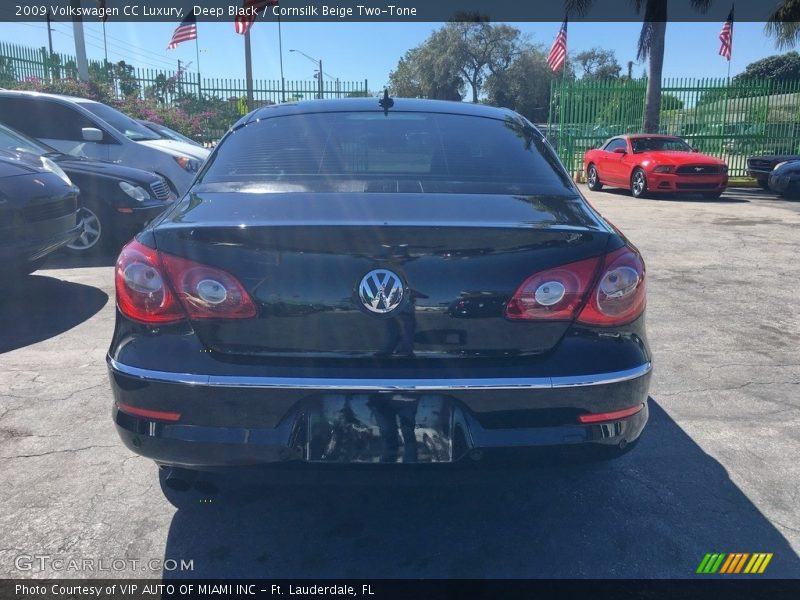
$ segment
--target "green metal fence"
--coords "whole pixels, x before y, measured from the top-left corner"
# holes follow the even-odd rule
[[[144,95],[147,91],[156,89],[168,103],[177,95],[184,93],[201,93],[226,99],[247,97],[247,88],[245,79],[221,78],[199,78],[196,73],[183,72],[177,80],[178,66],[177,62],[175,71],[126,67],[129,81],[138,88],[140,94]],[[50,54],[45,47],[37,49],[0,41],[0,86],[5,82],[21,81],[33,77],[42,79],[70,77],[77,77],[76,59],[72,56],[56,53]],[[291,100],[319,98],[320,92],[317,80],[268,80],[258,79],[253,81],[253,98],[255,106]],[[323,79],[322,97],[329,98],[355,96],[365,96],[369,94],[367,81],[346,81]],[[90,73],[103,74],[120,90],[119,64],[89,60]]]
[[[753,81],[734,83],[725,78],[713,79],[666,79],[662,87],[660,132],[679,136],[701,151],[726,160],[731,176],[745,176],[747,156],[768,153],[800,153],[800,81],[789,82]],[[647,82],[643,79],[616,81],[554,81],[551,87],[550,114],[548,124],[543,127],[569,171],[576,175],[582,172],[584,152],[615,135],[641,132]]]

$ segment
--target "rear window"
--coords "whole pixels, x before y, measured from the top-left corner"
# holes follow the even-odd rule
[[[293,115],[265,119],[234,132],[222,143],[201,177],[202,183],[277,183],[300,184],[300,190],[339,190],[485,193],[564,194],[570,186],[551,148],[543,141],[540,133],[522,121],[511,119],[505,120],[449,114],[391,112],[387,115],[374,112],[351,112]]]

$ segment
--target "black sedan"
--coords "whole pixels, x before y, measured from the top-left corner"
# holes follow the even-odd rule
[[[792,198],[800,197],[800,159],[782,162],[776,165],[769,177],[769,188],[780,195]]]
[[[117,431],[129,449],[168,467],[198,470],[281,461],[337,463],[430,463],[482,457],[488,449],[573,445],[619,453],[638,439],[648,418],[647,402],[652,360],[645,336],[645,264],[636,248],[588,205],[538,130],[514,112],[479,105],[385,98],[301,102],[260,109],[243,118],[220,142],[186,195],[124,248],[116,264],[117,321],[108,356]]]
[[[74,241],[81,231],[78,219],[78,189],[55,163],[45,157],[36,156],[26,152],[14,152],[0,149],[0,271],[4,273],[25,274],[35,271],[43,264],[48,254]]]
[[[63,153],[0,123],[0,149],[28,152],[48,159],[57,164],[80,190],[80,219],[83,229],[79,237],[66,246],[78,254],[109,248],[116,242],[121,243],[130,239],[149,221],[160,214],[176,197],[161,177],[153,173],[112,163],[92,160]]]

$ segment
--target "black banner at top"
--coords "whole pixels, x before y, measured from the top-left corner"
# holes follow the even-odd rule
[[[129,22],[179,22],[189,14],[193,14],[198,22],[231,22],[251,4],[256,4],[259,19],[293,21],[336,22],[439,22],[455,20],[462,21],[485,19],[495,22],[562,22],[567,15],[570,21],[587,22],[610,22],[641,21],[644,14],[635,12],[634,3],[629,0],[594,0],[590,2],[575,0],[280,0],[278,4],[240,0],[4,0],[0,7],[0,21],[13,22],[40,21],[48,15],[52,21],[71,21],[79,18],[86,21]],[[666,20],[675,22],[726,21],[732,2],[716,1],[705,11],[697,10],[689,0],[659,0],[666,3]],[[782,1],[739,0],[736,4],[736,21],[764,22],[770,18]],[[796,15],[787,12],[781,17],[786,20],[800,20],[800,5],[794,3]],[[580,12],[574,6],[585,6]]]

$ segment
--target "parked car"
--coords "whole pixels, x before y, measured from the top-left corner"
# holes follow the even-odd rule
[[[154,132],[162,139],[172,140],[202,147],[198,142],[162,124],[156,123],[152,121],[138,119],[137,122]]]
[[[780,195],[795,198],[800,196],[800,160],[789,160],[776,165],[769,177],[769,188],[773,191]]]
[[[65,153],[110,162],[154,172],[164,178],[178,196],[184,192],[207,156],[209,151],[201,147],[171,140],[160,139],[158,135],[112,107],[90,100],[66,96],[23,91],[0,90],[0,121]]]
[[[769,179],[776,165],[789,161],[800,160],[800,155],[796,154],[789,154],[785,155],[760,155],[747,158],[747,176],[754,178],[758,182],[759,186],[766,190],[770,189]]]
[[[186,195],[122,249],[116,265],[117,321],[108,356],[115,426],[126,447],[167,467],[165,485],[184,488],[191,471],[290,460],[318,462],[450,462],[498,448],[570,446],[622,452],[640,437],[647,420],[651,358],[644,327],[646,269],[637,248],[589,206],[539,131],[515,112],[481,105],[383,97],[301,102],[255,110],[222,139]]]
[[[81,253],[106,248],[118,241],[127,241],[149,221],[162,212],[175,197],[163,179],[153,173],[110,163],[81,158],[65,154],[8,127],[0,123],[0,149],[18,152],[26,152],[49,159],[56,163],[80,189],[80,209],[79,216],[83,229],[79,237],[66,246],[70,250]]]
[[[41,267],[48,255],[76,239],[81,232],[81,227],[78,221],[78,189],[60,167],[46,157],[31,154],[0,149],[0,271],[13,274],[31,273]]]
[[[589,190],[600,190],[604,185],[629,189],[634,197],[645,197],[651,194],[667,192],[682,192],[701,193],[706,199],[718,198],[728,185],[728,168],[725,161],[699,153],[678,137],[656,134],[638,134],[614,137],[608,140],[601,148],[588,150],[585,154],[584,164]]]

